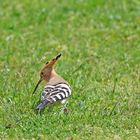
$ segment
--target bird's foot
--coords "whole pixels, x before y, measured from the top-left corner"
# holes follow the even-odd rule
[[[65,107],[61,109],[60,113],[62,114],[63,113],[68,114],[69,110],[68,111],[67,107]]]

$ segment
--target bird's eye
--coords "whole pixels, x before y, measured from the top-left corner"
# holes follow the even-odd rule
[[[49,62],[46,62],[47,65]]]
[[[43,75],[43,72],[41,72],[41,75]]]

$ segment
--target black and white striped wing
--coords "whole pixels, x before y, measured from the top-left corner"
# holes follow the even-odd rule
[[[41,109],[45,107],[48,103],[53,103],[58,101],[62,101],[64,100],[71,95],[71,91],[70,87],[66,84],[64,83],[59,83],[61,84],[53,85],[46,85],[46,86],[42,94],[41,102],[37,107],[37,109]]]

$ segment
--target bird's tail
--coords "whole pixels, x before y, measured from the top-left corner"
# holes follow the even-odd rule
[[[50,101],[43,101],[38,105],[37,106],[35,110],[37,110],[35,111],[41,110],[45,108],[49,102]]]

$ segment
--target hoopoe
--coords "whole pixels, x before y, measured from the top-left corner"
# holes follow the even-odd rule
[[[71,95],[71,89],[67,81],[66,81],[60,76],[56,73],[53,67],[54,65],[60,57],[62,55],[60,54],[56,56],[57,57],[51,60],[51,61],[46,63],[45,67],[41,70],[40,75],[40,79],[37,84],[33,92],[33,94],[34,94],[37,88],[41,82],[41,81],[45,80],[47,83],[42,94],[41,100],[39,104],[37,106],[35,110],[38,111],[39,111],[45,108],[48,104],[52,104],[56,102],[61,102],[62,104],[66,103],[66,99]]]

